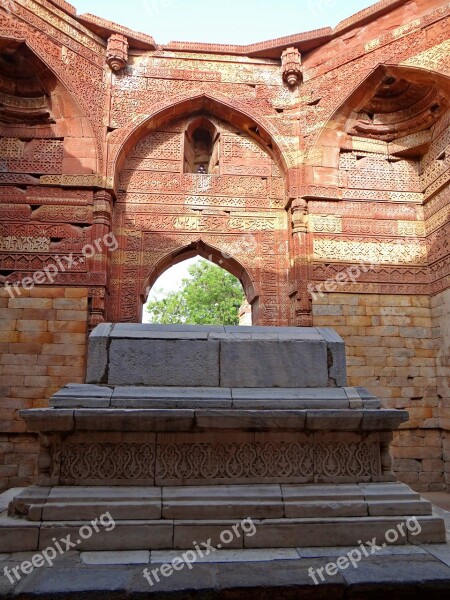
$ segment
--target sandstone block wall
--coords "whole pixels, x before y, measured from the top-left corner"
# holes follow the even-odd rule
[[[20,289],[21,295],[12,298],[4,288],[0,290],[0,490],[29,484],[34,475],[38,444],[35,436],[26,432],[26,425],[18,416],[21,409],[47,406],[47,399],[62,386],[70,382],[82,382],[84,378],[87,326],[88,290],[84,288],[50,288],[36,287],[30,290]]]
[[[313,308],[314,326],[333,326],[346,343],[349,384],[366,387],[381,398],[384,408],[408,409],[410,418],[395,435],[393,450],[396,471],[400,480],[421,491],[436,491],[444,488],[443,437],[440,430],[440,419],[443,409],[436,374],[436,361],[442,360],[442,341],[439,336],[440,329],[434,324],[432,305],[438,300],[423,296],[330,293],[316,296]]]
[[[444,469],[444,480],[447,492],[450,488],[450,432],[444,430],[442,431],[443,449],[443,458],[445,466]]]
[[[437,390],[439,402],[439,422],[442,434],[444,469],[444,481],[448,490],[450,487],[450,379],[449,373],[450,359],[450,290],[447,290],[431,298],[431,308],[433,328],[433,332],[438,344],[438,349],[436,361]]]

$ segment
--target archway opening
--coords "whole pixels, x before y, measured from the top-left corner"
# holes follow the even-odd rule
[[[288,247],[289,235],[286,204],[285,164],[273,141],[264,143],[262,136],[253,135],[254,126],[262,135],[267,128],[250,120],[238,120],[238,111],[219,110],[220,101],[214,102],[207,96],[200,96],[187,108],[177,104],[170,111],[163,111],[143,129],[138,128],[128,138],[127,148],[120,152],[123,162],[117,162],[117,195],[114,210],[114,229],[123,241],[122,253],[112,255],[111,281],[107,318],[114,322],[134,322],[142,320],[142,310],[150,289],[162,272],[173,265],[197,254],[223,267],[241,281],[248,301],[252,308],[252,321],[254,325],[282,326],[290,324],[286,285],[290,275]],[[207,129],[213,141],[213,170],[204,175],[186,171],[186,150],[197,129]],[[179,110],[179,118],[173,118]]]
[[[199,128],[193,132],[193,162],[194,172],[199,173],[207,173],[209,170],[209,163],[211,158],[212,142],[211,134],[205,128]]]
[[[184,155],[184,172],[198,174],[219,174],[219,134],[216,128],[211,121],[204,116],[200,116],[192,121],[187,128],[185,132]]]
[[[161,273],[151,288],[144,304],[142,322],[147,323],[170,324],[212,325],[252,325],[252,309],[246,298],[243,286],[239,279],[222,267],[197,255],[171,266]]]

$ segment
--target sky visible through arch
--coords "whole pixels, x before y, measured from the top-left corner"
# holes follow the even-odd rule
[[[268,0],[107,0],[68,0],[75,6],[78,14],[89,13],[152,36],[158,44],[165,44],[171,41],[181,41],[245,45],[330,26],[334,27],[341,21],[373,4],[372,0]],[[161,289],[165,292],[178,289],[182,278],[188,276],[187,268],[197,259],[189,259],[169,269],[158,279],[153,287],[153,293]],[[148,321],[144,307],[143,322]]]

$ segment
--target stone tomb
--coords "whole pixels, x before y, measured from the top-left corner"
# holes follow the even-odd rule
[[[444,522],[432,514],[431,504],[393,477],[390,447],[393,431],[409,417],[406,411],[380,409],[380,401],[363,388],[346,387],[345,343],[331,328],[210,327],[127,324],[101,324],[90,335],[86,385],[68,385],[51,398],[51,408],[24,410],[21,414],[31,431],[40,432],[39,482],[16,496],[10,504],[10,516],[0,521],[0,552],[37,550],[70,533],[74,539],[81,526],[109,511],[117,524],[113,531],[102,531],[79,543],[78,549],[97,550],[192,548],[193,542],[210,538],[217,544],[220,533],[238,521],[251,516],[257,528],[256,535],[233,538],[230,547],[356,546],[361,539],[384,539],[385,532],[412,516],[417,517],[422,533],[413,537],[409,530],[397,540],[397,544],[445,542]]]

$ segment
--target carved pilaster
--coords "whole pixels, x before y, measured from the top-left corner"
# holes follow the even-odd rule
[[[312,304],[311,297],[308,287],[310,280],[310,235],[308,232],[308,210],[307,201],[302,198],[298,198],[292,201],[290,210],[291,210],[293,260],[293,278],[295,290],[291,295],[292,309],[292,320],[296,326],[312,326]]]
[[[112,196],[110,192],[105,190],[101,190],[96,192],[94,196],[93,217],[93,223],[106,225],[108,229],[111,227],[112,209]]]
[[[94,248],[89,259],[88,266],[92,272],[103,273],[105,283],[106,281],[106,274],[109,262],[109,256],[113,245],[111,235],[112,194],[105,190],[100,190],[94,194],[93,211],[93,224],[90,233],[89,239],[90,245]]]
[[[304,198],[300,198],[292,201],[291,205],[291,209],[292,229],[293,234],[298,233],[308,233],[308,218],[307,214],[308,210],[307,202]]]
[[[89,259],[88,267],[92,272],[101,273],[105,286],[93,288],[89,289],[89,328],[91,329],[100,323],[105,322],[105,300],[109,266],[111,253],[115,251],[117,243],[111,229],[112,219],[112,209],[113,199],[111,193],[106,190],[100,190],[94,194],[93,211],[93,224],[90,234],[90,244],[94,250],[93,254]]]
[[[102,287],[96,288],[89,288],[89,319],[88,324],[89,330],[94,329],[97,325],[105,322],[105,302],[106,290]]]

